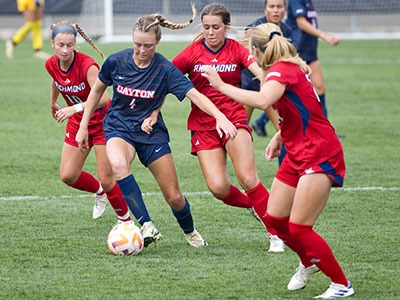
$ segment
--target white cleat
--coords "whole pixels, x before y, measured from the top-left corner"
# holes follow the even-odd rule
[[[99,195],[95,194],[95,202],[93,210],[93,219],[97,219],[101,217],[104,213],[106,208],[107,199],[107,195],[105,193],[101,195]]]
[[[318,296],[314,297],[315,298],[332,299],[349,297],[354,295],[354,290],[350,281],[348,281],[348,285],[347,286],[339,284],[334,283],[332,282],[328,289],[322,294]]]
[[[185,235],[185,237],[187,241],[189,244],[190,245],[197,248],[209,245],[207,243],[197,231],[195,228],[194,231]]]
[[[312,274],[313,274],[320,271],[318,267],[314,264],[306,268],[305,267],[300,261],[299,267],[296,270],[296,272],[292,277],[289,283],[288,284],[288,290],[296,290],[304,288]]]
[[[144,243],[144,247],[147,247],[150,243],[155,242],[162,238],[162,236],[161,234],[156,228],[150,220],[149,222],[145,222],[141,228],[142,234],[143,232]]]
[[[47,53],[40,50],[39,51],[35,51],[33,55],[34,58],[39,59],[47,60],[48,59],[52,56],[51,55]]]
[[[283,240],[280,239],[277,235],[273,235],[269,233],[268,234],[270,243],[270,247],[268,251],[270,253],[277,253],[284,252],[285,248],[285,244]]]
[[[13,44],[12,40],[7,40],[5,43],[6,48],[5,53],[8,59],[12,59],[13,57],[14,50],[15,46]]]

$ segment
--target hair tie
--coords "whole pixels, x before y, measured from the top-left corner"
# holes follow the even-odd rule
[[[68,25],[60,25],[55,28],[52,34],[52,40],[54,40],[57,35],[57,34],[62,33],[67,33],[65,32],[72,33],[76,38],[77,33],[75,29],[72,26]]]
[[[274,35],[278,35],[281,36],[281,33],[277,31],[272,31],[274,32],[271,32],[269,36],[269,40],[271,40],[272,39]]]

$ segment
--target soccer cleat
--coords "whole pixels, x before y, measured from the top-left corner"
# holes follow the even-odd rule
[[[267,135],[265,128],[258,125],[257,122],[253,122],[252,124],[251,122],[251,126],[254,131],[255,131],[258,136],[262,137],[266,137]]]
[[[36,51],[35,51],[33,55],[34,58],[46,60],[50,58],[51,56],[51,55],[47,53],[40,50]]]
[[[207,243],[198,232],[197,232],[195,228],[194,231],[185,235],[185,237],[187,241],[189,244],[190,245],[197,248],[209,245]]]
[[[320,271],[318,267],[314,264],[306,268],[305,267],[300,261],[299,267],[296,270],[296,272],[292,277],[289,283],[288,284],[288,289],[291,290],[296,290],[304,288],[306,284],[311,276],[313,274]]]
[[[107,199],[107,195],[105,193],[101,195],[99,195],[95,194],[95,202],[93,210],[93,219],[97,219],[101,217],[103,215],[106,208]]]
[[[334,283],[332,282],[328,289],[322,294],[318,296],[314,297],[315,298],[333,299],[349,297],[354,295],[354,290],[350,281],[348,281],[348,285],[347,286],[339,284]]]
[[[250,207],[252,208],[247,208],[248,212],[258,221],[262,224],[264,225],[262,221],[254,209],[255,208]]]
[[[13,58],[14,47],[15,47],[12,41],[13,40],[7,40],[5,44],[6,48],[5,53],[8,58],[11,59]]]
[[[270,243],[270,247],[268,251],[268,252],[273,253],[275,253],[284,252],[285,248],[285,244],[283,240],[280,239],[277,235],[273,235],[269,233],[268,234]]]
[[[162,237],[161,233],[157,230],[151,221],[147,222],[145,222],[141,228],[142,234],[143,232],[144,243],[144,247],[147,247],[150,243],[155,242],[162,238]]]

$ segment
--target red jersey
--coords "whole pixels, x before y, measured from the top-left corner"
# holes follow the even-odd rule
[[[57,55],[54,55],[46,61],[45,66],[48,72],[54,81],[57,88],[65,100],[68,106],[72,106],[86,101],[91,89],[87,79],[87,73],[90,66],[94,65],[99,69],[98,64],[89,56],[75,51],[75,57],[68,71],[65,72],[60,69]],[[102,122],[107,109],[101,108],[95,111],[89,123],[89,128]],[[75,114],[68,119],[68,125],[78,130],[82,118],[83,112]]]
[[[288,84],[284,94],[273,106],[278,112],[281,121],[280,125],[281,131],[281,135],[290,158],[298,167],[302,168],[311,161],[317,164],[325,161],[333,156],[343,149],[333,128],[328,120],[324,117],[319,99],[310,81],[297,64],[279,61],[273,64],[266,74],[266,81],[273,80]]]
[[[189,74],[190,79],[197,90],[209,98],[216,106],[232,123],[247,121],[245,109],[243,105],[224,95],[211,86],[206,78],[201,75],[205,66],[211,66],[217,71],[224,82],[231,84],[235,86],[239,86],[241,79],[241,71],[255,61],[246,48],[234,40],[226,38],[223,47],[215,52],[208,48],[205,43],[204,39],[196,41],[187,47],[177,56],[173,59],[172,63],[184,74]],[[205,113],[192,103],[192,108],[188,120],[188,130],[202,131],[215,130],[216,126],[216,122],[214,118]]]

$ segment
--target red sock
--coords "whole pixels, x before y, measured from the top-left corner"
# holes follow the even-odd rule
[[[228,193],[225,197],[221,198],[217,198],[225,203],[225,204],[236,207],[248,208],[252,208],[251,203],[249,197],[242,193],[239,189],[232,185],[231,185]]]
[[[273,235],[277,235],[277,233],[276,229],[271,226],[267,221],[266,219],[267,213],[267,207],[269,196],[267,189],[263,186],[264,185],[260,182],[256,187],[248,191],[245,191],[249,198],[250,198],[252,206],[264,224],[267,229],[268,232]]]
[[[95,177],[88,173],[84,171],[82,171],[78,179],[74,184],[70,185],[70,186],[79,190],[85,191],[93,193],[97,193],[101,187],[100,183]]]
[[[301,261],[304,266],[307,267],[311,266],[313,263],[310,262],[310,258],[306,256],[305,252],[299,243],[290,235],[289,228],[289,217],[280,218],[272,216],[267,213],[266,219],[267,223],[275,229],[277,233],[278,237],[284,241],[286,245],[299,255]]]
[[[296,224],[289,221],[289,230],[291,235],[302,247],[306,251],[307,256],[311,258],[311,263],[316,264],[321,271],[330,278],[332,282],[343,285],[347,286],[348,282],[346,277],[343,272],[340,266],[334,256],[329,246],[324,239],[313,230],[311,225]]]
[[[108,199],[116,214],[118,215],[118,219],[122,221],[130,221],[131,219],[130,215],[129,214],[128,206],[123,198],[122,192],[120,191],[119,187],[116,183],[113,188],[109,191],[106,192],[107,196]]]

